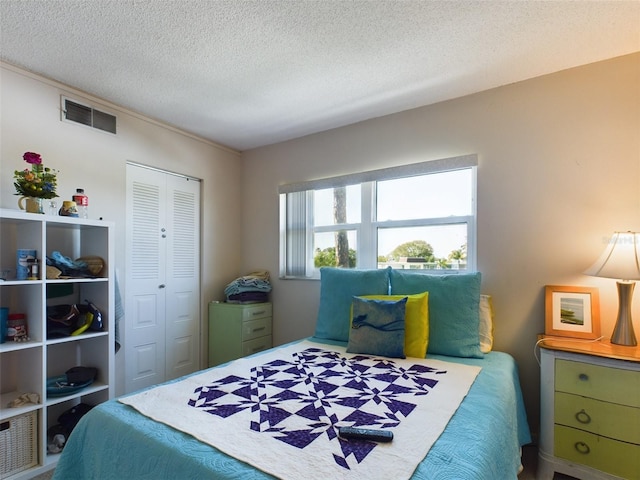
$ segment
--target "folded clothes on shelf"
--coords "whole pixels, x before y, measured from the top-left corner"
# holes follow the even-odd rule
[[[263,303],[268,302],[268,292],[251,291],[243,292],[242,293],[229,295],[227,298],[227,303]]]
[[[237,278],[227,285],[224,292],[228,302],[243,303],[267,302],[268,298],[268,294],[271,290],[269,271],[256,271],[241,277]]]

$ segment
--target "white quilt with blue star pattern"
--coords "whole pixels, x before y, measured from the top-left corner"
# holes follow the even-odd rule
[[[347,353],[343,347],[316,343],[306,340],[255,356],[238,360],[224,367],[210,369],[194,376],[119,399],[147,416],[188,434],[246,463],[282,479],[324,478],[339,479],[408,479],[440,435],[464,398],[481,368],[431,359],[395,359]],[[390,430],[395,434],[393,442],[384,444],[365,441],[344,440],[338,437],[337,430],[341,425]]]

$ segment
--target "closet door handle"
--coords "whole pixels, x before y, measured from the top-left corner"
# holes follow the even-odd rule
[[[166,287],[165,284],[161,284],[157,287],[160,289],[164,289]]]

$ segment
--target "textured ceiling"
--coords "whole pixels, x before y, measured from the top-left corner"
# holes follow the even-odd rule
[[[456,97],[588,63],[640,51],[640,1],[535,1],[289,0],[230,1],[196,0],[0,0],[0,59],[237,150],[245,150]]]

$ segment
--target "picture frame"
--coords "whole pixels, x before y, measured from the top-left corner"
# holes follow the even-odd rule
[[[593,287],[567,286],[548,285],[545,289],[545,335],[586,339],[596,339],[600,337],[600,313],[599,292],[597,288]]]

